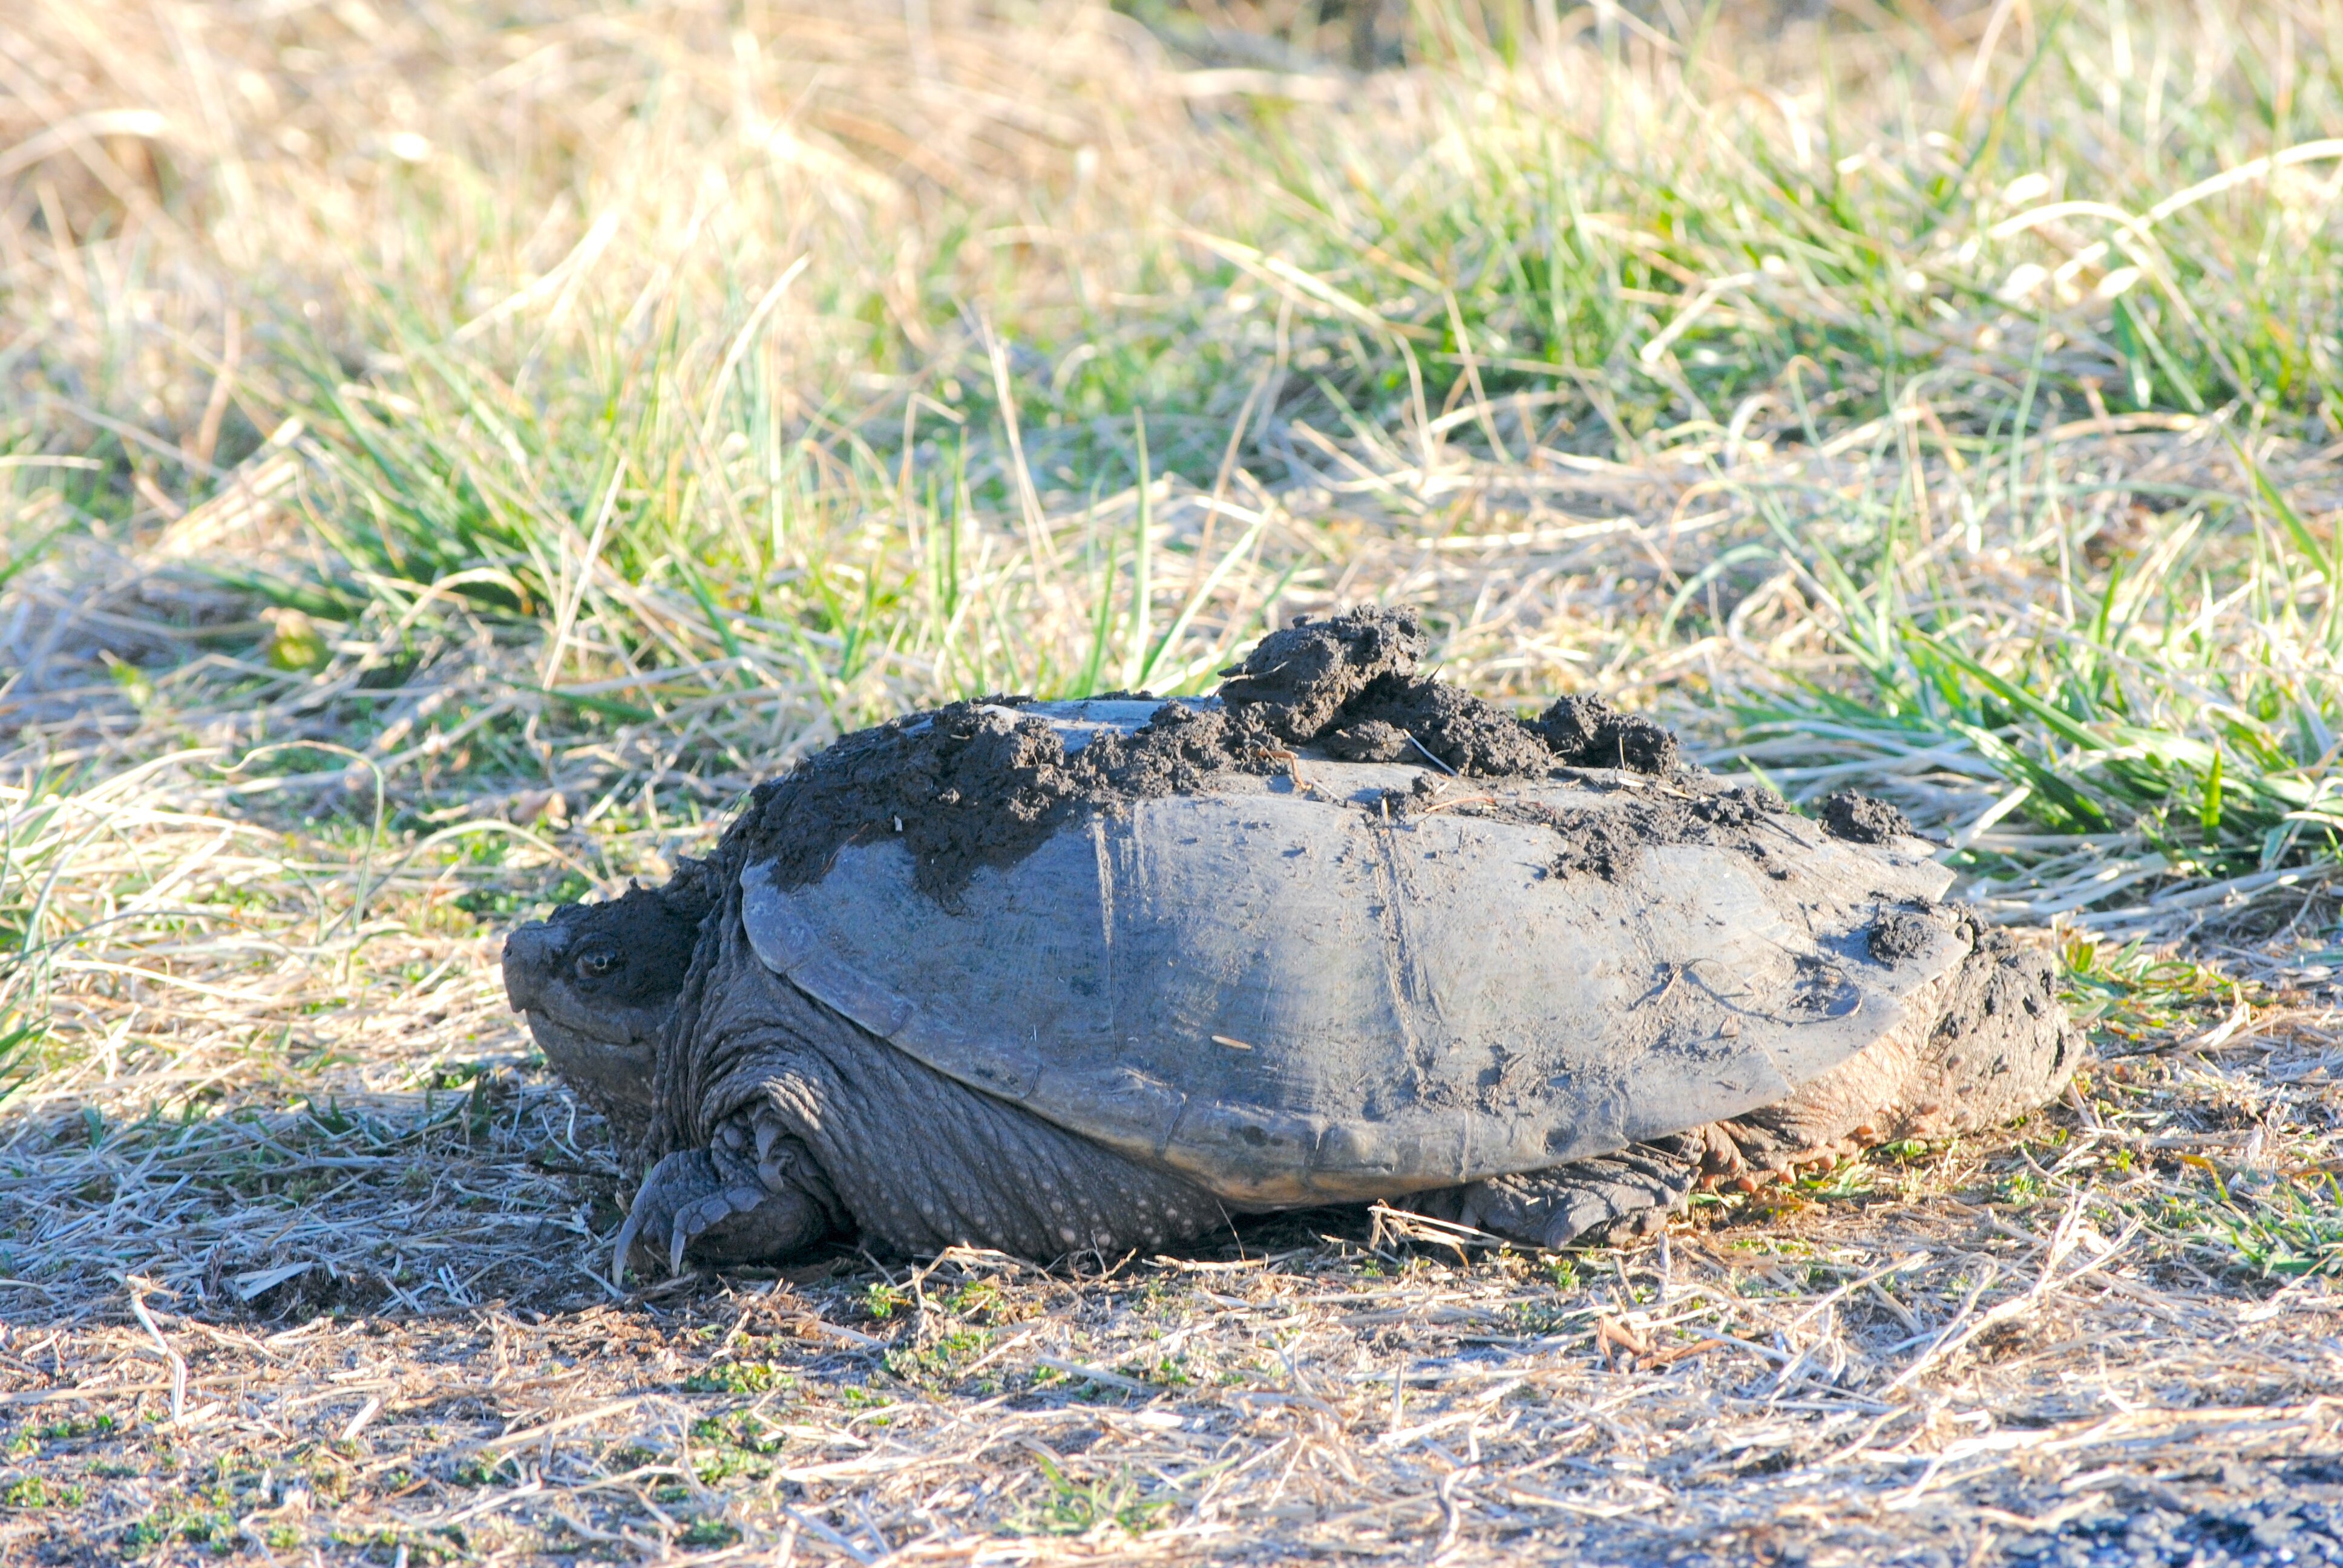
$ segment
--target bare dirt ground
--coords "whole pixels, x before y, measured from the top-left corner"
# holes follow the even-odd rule
[[[2281,1007],[2208,1048],[2181,1040],[2096,1066],[2087,1091],[2002,1141],[1909,1161],[1887,1152],[1798,1189],[1703,1207],[1654,1248],[1538,1258],[1445,1244],[1435,1231],[1337,1211],[1261,1222],[1190,1256],[1081,1261],[1048,1271],[981,1252],[890,1268],[845,1251],[774,1277],[697,1277],[623,1293],[605,1280],[615,1187],[566,1096],[529,1069],[474,965],[441,994],[477,1037],[468,1088],[386,1093],[397,1057],[279,1083],[315,1089],[300,1113],[94,1128],[83,1115],[21,1120],[0,1158],[54,1246],[75,1248],[86,1272],[9,1290],[0,1398],[8,1477],[0,1553],[8,1562],[269,1560],[383,1562],[1291,1560],[1686,1562],[2323,1562],[2343,1551],[2343,1462],[2338,1462],[2343,1310],[2328,1280],[2256,1281],[2239,1249],[2284,1250],[2284,1188],[2306,1158],[2333,1165],[2333,1015]],[[171,1260],[108,1288],[116,1256]]]

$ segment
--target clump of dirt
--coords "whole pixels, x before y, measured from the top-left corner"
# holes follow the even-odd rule
[[[1610,768],[1664,776],[1677,769],[1682,760],[1680,743],[1673,733],[1644,716],[1622,712],[1602,698],[1564,696],[1549,707],[1531,727],[1556,759],[1567,765],[1588,768]]]
[[[1903,812],[1891,804],[1849,790],[1832,795],[1823,802],[1821,817],[1824,827],[1835,836],[1852,842],[1873,845],[1885,844],[1898,837],[1914,835],[1914,828]]]
[[[1551,874],[1564,877],[1589,873],[1614,883],[1630,874],[1641,858],[1644,840],[1640,821],[1631,821],[1624,813],[1604,811],[1551,812],[1547,820],[1560,842],[1549,867]]]
[[[1558,763],[1669,773],[1680,758],[1674,737],[1656,725],[1594,699],[1564,699],[1534,729],[1496,706],[1416,672],[1429,642],[1413,610],[1362,607],[1332,618],[1304,618],[1262,639],[1227,676],[1216,704],[1164,703],[1147,725],[1129,734],[1105,729],[1069,752],[1061,731],[1021,709],[1031,699],[1001,698],[959,703],[847,736],[783,777],[762,785],[715,858],[735,874],[748,859],[769,860],[783,887],[819,880],[845,845],[897,837],[912,855],[919,888],[948,901],[980,866],[1014,864],[1077,811],[1204,790],[1228,774],[1266,775],[1294,766],[1296,747],[1315,747],[1341,759],[1434,763],[1457,775],[1482,779],[1544,777]],[[1624,873],[1632,846],[1623,841],[1618,855],[1587,860]]]
[[[1326,732],[1319,738],[1318,745],[1337,759],[1353,762],[1395,763],[1423,757],[1408,729],[1380,719],[1368,719]]]
[[[1337,756],[1352,760],[1409,761],[1430,756],[1458,775],[1483,778],[1534,776],[1545,773],[1555,760],[1534,731],[1498,707],[1453,686],[1401,673],[1380,677],[1347,703],[1320,743]]]
[[[1624,769],[1664,776],[1678,767],[1682,752],[1673,734],[1647,719],[1622,713],[1600,699],[1564,698],[1533,727],[1483,699],[1415,673],[1429,642],[1413,610],[1363,606],[1328,618],[1303,618],[1262,640],[1242,664],[1229,669],[1219,696],[1233,713],[1256,715],[1268,730],[1292,745],[1317,744],[1342,761],[1407,762],[1428,758],[1461,776],[1485,778],[1536,776],[1554,765]]]
[[[1430,644],[1414,610],[1361,606],[1328,618],[1298,617],[1292,624],[1262,638],[1242,663],[1222,671],[1221,699],[1232,713],[1253,714],[1275,736],[1292,744],[1306,744],[1337,725],[1337,713],[1372,683],[1386,676],[1410,677]]]
[[[1905,962],[1926,949],[1936,927],[1916,910],[1893,910],[1880,916],[1868,930],[1867,950],[1873,960],[1890,967]]]
[[[719,853],[771,861],[775,881],[786,888],[820,879],[844,846],[893,836],[904,843],[914,859],[916,885],[933,898],[950,899],[982,865],[1011,865],[1031,852],[1076,809],[1202,791],[1222,774],[1277,772],[1290,755],[1256,715],[1167,702],[1144,727],[1128,736],[1106,729],[1070,754],[1059,729],[1003,703],[960,702],[850,735],[781,778],[760,786]]]
[[[1691,795],[1650,795],[1623,808],[1557,809],[1540,804],[1505,801],[1458,807],[1459,814],[1535,822],[1550,829],[1561,842],[1547,872],[1556,876],[1592,874],[1615,882],[1633,871],[1645,848],[1691,843],[1716,845],[1735,849],[1764,863],[1771,854],[1764,837],[1751,830],[1766,817],[1788,811],[1786,804],[1766,791],[1740,787]]]
[[[1690,810],[1704,820],[1717,827],[1740,828],[1751,827],[1766,817],[1788,812],[1790,808],[1780,797],[1766,789],[1740,786],[1701,795],[1687,803]]]

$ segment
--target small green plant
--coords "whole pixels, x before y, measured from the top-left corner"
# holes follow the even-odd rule
[[[67,1484],[53,1489],[38,1475],[27,1475],[0,1489],[0,1506],[17,1509],[36,1509],[55,1506],[70,1507],[79,1506],[84,1497],[83,1489],[76,1485]]]
[[[1847,1201],[1860,1197],[1873,1190],[1876,1177],[1876,1168],[1860,1159],[1840,1161],[1825,1170],[1800,1176],[1795,1182],[1796,1191],[1808,1197],[1822,1201]]]
[[[950,1376],[956,1368],[980,1356],[990,1342],[991,1334],[983,1329],[963,1328],[942,1332],[918,1348],[900,1347],[888,1351],[882,1360],[890,1373],[908,1382],[925,1382]]]
[[[679,1545],[695,1548],[714,1548],[730,1545],[741,1537],[738,1527],[722,1520],[714,1518],[699,1518],[692,1521],[678,1533],[675,1539]]]
[[[1041,1535],[1084,1535],[1109,1524],[1130,1535],[1140,1535],[1161,1524],[1173,1500],[1147,1494],[1124,1469],[1111,1476],[1081,1481],[1071,1480],[1049,1456],[1034,1456],[1047,1488],[1038,1505],[1030,1506],[1017,1521],[1021,1533]]]
[[[519,1479],[519,1469],[517,1462],[511,1459],[486,1459],[471,1455],[460,1460],[454,1468],[452,1478],[456,1485],[469,1488],[509,1483]]]
[[[166,1506],[146,1514],[126,1525],[120,1538],[125,1555],[137,1557],[173,1542],[206,1548],[217,1554],[232,1551],[236,1541],[235,1514],[226,1510],[181,1510]]]
[[[1004,1297],[999,1287],[990,1282],[971,1281],[960,1285],[941,1299],[945,1310],[958,1316],[990,1318],[1001,1312],[1004,1304]]]
[[[1516,1332],[1532,1336],[1550,1335],[1586,1322],[1584,1312],[1558,1302],[1532,1299],[1513,1302],[1508,1309],[1508,1314]]]
[[[2020,1208],[2030,1207],[2041,1201],[2045,1194],[2044,1183],[2038,1175],[2030,1171],[2016,1171],[2001,1176],[1996,1184],[1996,1198],[1999,1202]]]
[[[2079,935],[2070,935],[2060,949],[2067,978],[2066,1001],[2104,1035],[2128,1045],[2203,1029],[2217,1022],[2238,1005],[2263,1006],[2267,1000],[2211,967],[2182,956],[2154,951],[2138,940],[2119,945],[2094,941]]]
[[[1194,1380],[1190,1372],[1185,1356],[1176,1354],[1170,1357],[1140,1358],[1119,1368],[1124,1374],[1168,1390],[1191,1387]]]
[[[715,1447],[735,1449],[759,1456],[769,1456],[780,1451],[786,1441],[779,1429],[749,1411],[736,1415],[709,1416],[693,1423],[690,1432],[694,1441]]]
[[[691,1470],[703,1486],[712,1488],[739,1476],[761,1477],[769,1473],[770,1466],[759,1462],[755,1456],[733,1444],[713,1444],[693,1456]]]
[[[792,1373],[769,1362],[725,1361],[708,1364],[688,1375],[679,1385],[684,1392],[702,1393],[760,1394],[794,1387],[795,1379]]]
[[[2207,1172],[2217,1195],[2212,1201],[2168,1201],[2166,1221],[2199,1246],[2235,1257],[2237,1268],[2258,1278],[2288,1280],[2320,1274],[2343,1278],[2343,1184],[2332,1171],[2307,1179],[2281,1181],[2265,1192],[2248,1194],[2222,1182],[2217,1174]]]

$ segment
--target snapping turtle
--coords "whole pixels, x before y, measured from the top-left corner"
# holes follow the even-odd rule
[[[1892,807],[1841,797],[1816,821],[1684,766],[1667,731],[1594,700],[1564,699],[1532,724],[1415,672],[1425,639],[1408,613],[1362,609],[1269,637],[1207,701],[964,702],[850,736],[759,790],[715,852],[669,882],[516,930],[505,949],[507,988],[558,1071],[608,1118],[644,1175],[618,1244],[621,1267],[639,1246],[668,1264],[774,1259],[845,1229],[912,1252],[965,1241],[1035,1257],[1164,1245],[1222,1226],[1231,1213],[1380,1199],[1540,1246],[1650,1230],[1701,1183],[1755,1183],[1876,1141],[1945,1135],[2011,1119],[2056,1092],[2077,1054],[2046,961],[1939,900],[1950,879]]]

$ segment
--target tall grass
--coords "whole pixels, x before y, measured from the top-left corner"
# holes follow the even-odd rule
[[[989,689],[1194,689],[1269,621],[1340,598],[1404,597],[1427,608],[1453,672],[1502,697],[1595,685],[1672,709],[1726,766],[1754,765],[1794,792],[1867,781],[1955,836],[1979,890],[2012,911],[2160,922],[2322,877],[2334,861],[2336,500],[2320,450],[2338,425],[2343,21],[2294,5],[1931,6],[1922,22],[1822,25],[1724,5],[1665,27],[1619,9],[1422,4],[1367,76],[1324,57],[1325,30],[1235,47],[1192,15],[1064,4],[876,13],[844,5],[180,7],[154,29],[106,6],[31,0],[2,76],[0,517],[21,810],[170,745],[211,745],[240,811],[379,780],[390,833],[427,834],[436,813],[553,789],[585,824],[679,799],[705,813],[796,749],[909,703]]]
[[[1731,704],[1736,739],[1724,751],[1809,790],[1853,780],[1894,794],[1946,831],[1976,896],[2014,916],[2039,920],[2084,912],[2101,928],[2175,930],[2268,893],[2292,916],[2331,873],[2338,850],[2337,628],[2330,585],[2332,513],[2319,537],[2238,440],[2199,424],[2179,441],[2128,451],[2077,431],[2072,467],[2014,444],[1950,443],[1943,467],[1924,467],[1863,544],[1855,559],[1811,537],[1794,549],[1775,504],[1775,540],[1760,556],[1779,569],[1798,571],[1826,610],[1850,678],[1742,692]],[[2003,488],[2058,557],[2051,569],[1972,575],[1953,572],[1910,504],[1922,492],[1941,518],[1988,513]],[[2334,477],[2318,465],[2288,487],[2334,506]]]

